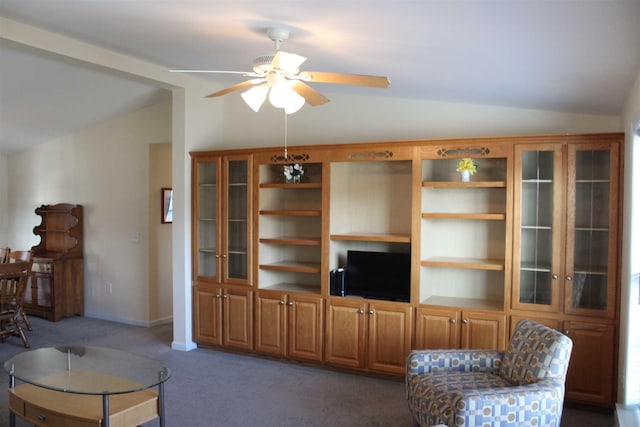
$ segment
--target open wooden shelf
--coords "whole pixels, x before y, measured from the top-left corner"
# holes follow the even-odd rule
[[[321,189],[323,185],[319,182],[310,182],[308,183],[300,183],[296,184],[286,183],[261,183],[259,188],[271,188],[294,189]]]
[[[441,257],[433,257],[422,261],[421,260],[421,265],[427,267],[439,267],[458,268],[497,271],[503,271],[505,268],[505,263],[503,259],[491,259],[469,258]]]
[[[473,181],[469,182],[455,181],[423,181],[422,184],[423,187],[436,188],[506,188],[506,181],[479,181],[475,182]]]
[[[295,210],[283,209],[281,210],[260,210],[259,213],[261,215],[272,215],[289,216],[293,216],[314,217],[321,216],[321,210]]]
[[[265,270],[280,271],[289,272],[306,273],[319,274],[321,270],[320,263],[309,263],[294,261],[282,261],[277,263],[265,264],[260,264],[258,268]]]
[[[440,296],[432,296],[420,302],[423,305],[443,306],[456,308],[480,310],[501,311],[504,309],[504,301],[478,299]]]
[[[478,220],[506,220],[506,214],[502,213],[448,213],[434,212],[432,213],[422,213],[422,218],[427,219],[455,219]]]
[[[265,238],[260,238],[259,243],[276,244],[288,245],[311,246],[320,246],[321,242],[321,238],[313,236],[281,236],[277,237]]]
[[[411,243],[411,238],[410,234],[397,234],[375,233],[347,233],[345,234],[334,234],[330,235],[330,240],[337,241],[355,241],[378,242],[401,243]]]
[[[295,283],[291,283],[281,282],[283,283],[278,283],[265,287],[260,288],[259,290],[271,291],[280,292],[291,292],[307,294],[320,294],[321,291],[320,286],[308,285]]]

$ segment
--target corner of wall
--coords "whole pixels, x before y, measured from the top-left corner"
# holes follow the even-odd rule
[[[5,246],[8,239],[8,184],[7,159],[5,155],[0,155],[0,246]]]

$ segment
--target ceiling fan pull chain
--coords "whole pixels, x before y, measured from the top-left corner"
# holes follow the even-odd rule
[[[287,116],[288,116],[284,109],[283,108],[284,116],[284,156],[287,161],[288,159],[288,148],[287,150],[288,142],[288,121]]]

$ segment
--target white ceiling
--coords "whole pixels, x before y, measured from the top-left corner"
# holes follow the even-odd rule
[[[640,0],[332,0],[243,0],[0,0],[0,16],[52,31],[170,68],[249,71],[254,57],[272,51],[274,46],[265,34],[267,28],[276,26],[291,30],[291,36],[281,49],[308,57],[301,69],[312,71],[329,71],[389,76],[392,85],[386,90],[321,84],[314,87],[326,95],[338,92],[486,104],[582,113],[619,115],[640,68]],[[0,154],[7,154],[72,132],[126,111],[130,111],[168,96],[167,92],[123,77],[46,56],[0,40]],[[241,76],[207,75],[227,86],[245,79]]]

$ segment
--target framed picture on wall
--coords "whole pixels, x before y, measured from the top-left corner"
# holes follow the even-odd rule
[[[161,223],[165,224],[166,223],[172,223],[172,215],[173,211],[172,202],[172,188],[161,188]]]

